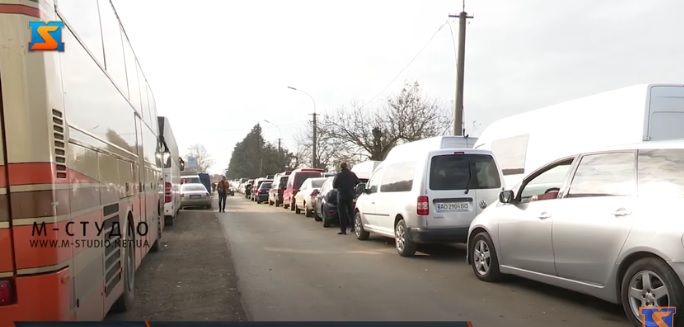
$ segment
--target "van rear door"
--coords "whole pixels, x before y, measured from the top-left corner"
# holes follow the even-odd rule
[[[654,86],[650,88],[649,111],[646,140],[653,141],[679,139],[684,138],[684,129],[680,127],[684,125],[684,86],[673,86]]]
[[[426,220],[428,228],[455,228],[468,227],[473,219],[490,203],[496,200],[502,186],[501,175],[493,155],[488,151],[472,151],[450,150],[432,152],[429,157],[426,193],[429,203],[429,213]]]

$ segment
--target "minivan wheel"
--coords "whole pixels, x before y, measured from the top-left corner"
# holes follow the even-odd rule
[[[640,307],[645,306],[672,307],[678,307],[684,303],[684,288],[677,276],[665,262],[658,258],[648,257],[636,261],[628,268],[623,277],[621,283],[621,302],[628,319],[636,326],[642,326]],[[681,326],[679,322],[674,326]]]
[[[487,232],[479,232],[472,240],[473,245],[470,249],[471,266],[477,278],[484,281],[491,282],[497,281],[501,279],[501,273],[500,273],[498,260],[493,243]]]
[[[406,257],[410,257],[415,255],[416,249],[416,245],[408,239],[408,231],[404,220],[402,219],[398,221],[395,227],[395,242],[397,251],[401,256]]]
[[[370,237],[370,233],[364,230],[360,212],[356,211],[354,219],[354,224],[355,234],[358,240],[366,240]]]

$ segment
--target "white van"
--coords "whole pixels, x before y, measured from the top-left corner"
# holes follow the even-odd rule
[[[577,153],[585,152],[612,146],[649,141],[684,139],[684,84],[641,84],[593,95],[511,116],[497,121],[488,126],[480,136],[474,148],[492,150],[504,174],[506,183],[510,188],[520,182],[523,176],[558,158]]]
[[[164,189],[164,217],[165,225],[173,225],[174,220],[181,207],[181,202],[180,193],[181,173],[184,169],[184,162],[180,156],[178,147],[170,124],[168,118],[159,116],[158,120],[160,135],[160,140],[164,146],[163,161]]]
[[[448,149],[449,140],[439,140],[447,137],[440,137],[409,143],[395,147],[375,170],[367,184],[360,184],[356,191],[361,194],[356,202],[354,227],[356,236],[359,240],[367,240],[371,232],[396,239],[396,249],[401,256],[413,256],[416,251],[416,244],[425,243],[465,243],[471,221],[488,205],[496,201],[503,188],[503,176],[492,153],[487,150],[463,149]]]
[[[375,169],[381,164],[381,161],[374,161],[370,160],[356,164],[351,168],[351,171],[354,172],[362,183],[366,183]]]

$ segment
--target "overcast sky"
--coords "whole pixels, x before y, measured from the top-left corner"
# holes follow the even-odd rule
[[[257,123],[261,122],[266,140],[275,142],[280,135],[285,146],[294,147],[293,137],[306,127],[314,108],[311,99],[304,94],[287,89],[289,84],[313,95],[319,113],[337,109],[355,100],[363,103],[377,96],[429,40],[450,13],[455,14],[461,10],[461,2],[450,0],[206,0],[197,2],[166,0],[114,0],[115,5],[156,97],[159,114],[169,117],[182,151],[192,144],[203,143],[217,161],[211,172],[221,172],[227,167],[233,147]],[[465,121],[469,129],[477,121],[476,135],[492,122],[506,116],[587,95],[638,83],[684,82],[684,45],[682,41],[684,0],[575,0],[571,1],[527,0],[480,0],[467,2],[466,10],[476,17],[468,24],[465,81]],[[448,103],[453,100],[455,91],[456,61],[453,35],[458,36],[457,21],[452,21],[450,26],[441,30],[420,55],[375,102],[400,89],[405,80],[418,80],[428,94]],[[264,123],[265,118],[281,128]]]

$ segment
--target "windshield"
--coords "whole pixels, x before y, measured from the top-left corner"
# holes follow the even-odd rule
[[[205,192],[207,191],[205,187],[203,185],[199,184],[185,184],[187,185],[183,185],[182,190],[184,192]]]
[[[284,176],[279,179],[279,188],[286,188],[287,184],[288,176]]]
[[[312,187],[313,188],[321,188],[323,184],[326,180],[327,179],[315,179],[311,181]]]
[[[262,189],[270,189],[272,185],[272,183],[270,182],[265,182],[261,184],[259,188]]]
[[[318,172],[300,172],[295,175],[294,184],[295,189],[301,187],[304,181],[310,178],[320,177],[322,173]]]
[[[501,184],[499,172],[493,157],[489,155],[471,154],[465,155],[441,155],[431,158],[429,186],[431,190],[442,190],[489,189],[500,188]],[[468,180],[470,180],[470,187],[468,187]]]
[[[200,176],[191,176],[189,177],[182,177],[181,179],[181,183],[184,184],[191,184],[200,183],[201,185],[201,181],[199,177]]]

